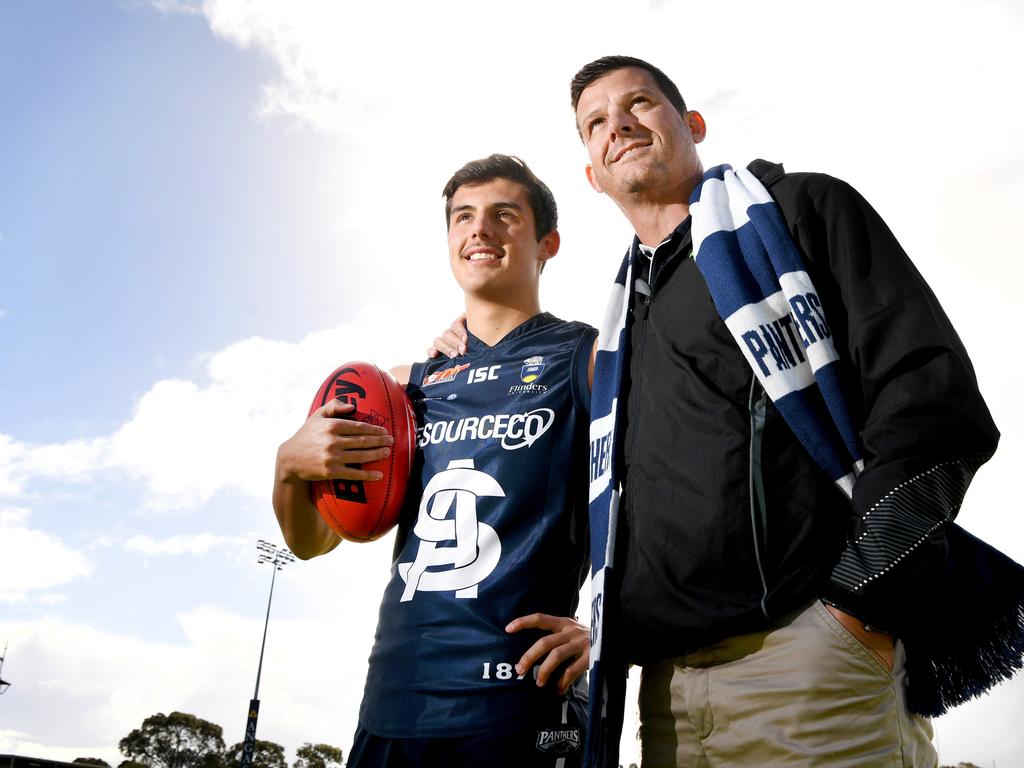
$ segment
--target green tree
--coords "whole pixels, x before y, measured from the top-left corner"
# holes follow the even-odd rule
[[[95,766],[100,766],[106,768],[111,768],[111,766],[103,759],[91,757],[78,757],[73,760],[73,763],[77,764]]]
[[[141,727],[134,730],[119,742],[119,750],[132,761],[144,764],[150,768],[221,768],[221,757],[224,750],[224,745],[221,726],[187,713],[173,712],[168,715],[158,713],[145,719]]]
[[[288,768],[283,747],[277,743],[255,739],[251,768]],[[245,742],[239,742],[224,752],[224,768],[236,768],[240,763]]]
[[[317,744],[305,743],[296,750],[296,759],[292,768],[340,768],[343,762],[343,749],[326,744]]]

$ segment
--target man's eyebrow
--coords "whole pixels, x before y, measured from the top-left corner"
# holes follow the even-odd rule
[[[499,201],[491,204],[485,207],[493,209],[497,208],[502,209],[513,209],[518,211],[523,209],[522,205],[516,202],[510,201]],[[452,208],[450,214],[454,215],[459,212],[475,210],[476,206],[468,204],[464,204]]]
[[[648,86],[644,85],[639,85],[620,95],[620,101],[628,101],[640,95],[647,97],[658,98],[655,90]],[[604,111],[604,105],[600,105],[579,117],[579,124],[584,127],[588,121]]]
[[[598,106],[593,109],[589,112],[585,114],[580,116],[579,120],[579,124],[581,127],[586,125],[590,119],[602,111],[602,107]]]

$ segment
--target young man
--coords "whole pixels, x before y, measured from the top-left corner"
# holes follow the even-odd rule
[[[585,462],[569,458],[585,455],[588,430],[588,365],[595,331],[582,324],[564,322],[540,310],[538,287],[542,267],[559,249],[555,201],[547,187],[517,158],[495,155],[460,168],[445,187],[450,267],[465,296],[468,349],[456,362],[434,361],[394,369],[418,412],[418,451],[396,542],[392,576],[383,598],[356,737],[347,765],[360,768],[388,766],[573,766],[581,764],[585,692],[580,677],[588,665],[589,632],[572,618],[587,565]],[[378,479],[357,465],[387,455],[392,440],[380,429],[344,418],[351,409],[335,401],[316,411],[278,453],[273,504],[287,544],[302,559],[324,554],[339,543],[309,501],[308,482],[322,478]]]
[[[625,662],[642,664],[640,707],[644,766],[863,765],[934,766],[930,723],[913,711],[932,714],[975,695],[1008,673],[1015,661],[1002,647],[1021,649],[1022,584],[1016,565],[951,524],[973,472],[994,453],[999,436],[980,393],[966,352],[934,296],[877,213],[847,184],[819,173],[786,174],[781,166],[758,160],[736,173],[723,167],[706,174],[696,150],[707,128],[663,72],[642,60],[614,55],[583,66],[570,87],[579,133],[588,151],[587,180],[618,206],[637,232],[620,274],[621,323],[601,332],[591,418],[610,428],[591,434],[615,445],[613,469],[592,480],[591,528],[598,553],[597,529],[618,518],[612,556],[602,574],[605,646],[591,649],[604,668],[604,684],[591,679],[593,697],[613,693],[605,711],[615,712]],[[846,451],[848,475],[826,462]],[[601,482],[621,490],[621,502],[609,501]],[[614,737],[604,757],[614,766]]]

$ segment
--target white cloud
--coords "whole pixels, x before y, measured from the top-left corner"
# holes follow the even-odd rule
[[[79,757],[94,757],[111,752],[109,746],[75,746],[55,747],[48,743],[42,742],[24,733],[10,729],[0,729],[0,752],[7,754],[37,757],[41,757],[66,762],[70,762]],[[111,764],[118,765],[119,759]]]
[[[202,0],[148,0],[149,4],[159,12],[167,14],[173,13],[191,15],[200,15],[202,12]]]
[[[331,0],[202,0],[202,11],[213,33],[241,49],[258,51],[274,63],[277,73],[263,88],[260,111],[265,117],[284,116],[317,129],[352,136],[372,150],[375,165],[403,165],[410,151],[420,161],[452,152],[463,161],[481,139],[501,148],[507,140],[530,162],[574,145],[566,84],[579,65],[602,54],[632,51],[649,57],[678,81],[690,104],[711,106],[712,141],[719,132],[744,153],[784,152],[791,159],[845,156],[844,168],[879,164],[878,146],[889,140],[911,167],[929,169],[933,150],[946,161],[943,176],[997,157],[1012,141],[1022,103],[1002,91],[1004,72],[1019,71],[1024,59],[1015,44],[1023,27],[1020,13],[1008,6],[984,1],[969,8],[954,2],[892,4],[870,0],[849,14],[810,0],[793,0],[781,6],[739,0],[703,5],[659,3],[634,4],[626,11],[610,0],[592,0],[585,4],[521,0],[513,14],[463,13],[456,2],[369,4],[336,3]],[[971,151],[954,152],[940,114],[954,107],[983,109],[971,123]],[[543,55],[513,55],[501,66],[467,55],[482,38],[538,47]],[[397,141],[387,155],[383,137],[369,138],[370,129]],[[572,42],[559,30],[572,30]],[[952,48],[971,55],[949,55]],[[774,35],[778,45],[764,45]]]
[[[79,482],[90,478],[94,469],[105,462],[105,455],[109,448],[109,441],[101,438],[89,440],[78,439],[59,443],[27,446],[20,461],[21,472],[28,476],[42,476],[58,478],[70,482]]]
[[[61,443],[35,445],[19,442],[9,435],[0,434],[0,498],[22,493],[26,479],[37,476],[61,479],[65,481],[81,481],[87,479],[102,462],[107,443],[106,439],[82,440],[73,440]]]
[[[121,758],[116,751],[117,741],[156,711],[186,710],[223,726],[225,742],[241,741],[246,706],[252,695],[262,636],[266,593],[261,589],[247,617],[214,605],[199,606],[177,616],[184,639],[180,643],[148,642],[124,633],[105,632],[83,624],[51,619],[32,622],[0,622],[0,637],[11,638],[4,677],[14,684],[4,698],[6,731],[0,731],[0,751],[63,759],[86,755],[100,756],[115,766]],[[292,751],[305,741],[339,744],[347,752],[354,729],[377,612],[364,609],[366,600],[375,602],[388,575],[390,540],[367,545],[347,545],[328,557],[295,565],[278,574],[260,685],[260,738],[274,740]],[[295,615],[298,608],[307,619],[284,619],[283,614]]]
[[[233,537],[216,535],[209,533],[174,535],[159,541],[147,535],[137,535],[130,538],[124,544],[125,551],[141,553],[147,555],[204,555],[215,549],[228,547],[235,548],[243,548],[247,551],[252,550],[252,537]]]
[[[277,445],[298,428],[322,379],[342,361],[363,356],[378,360],[401,359],[388,352],[388,343],[375,348],[358,326],[348,325],[309,335],[297,344],[254,338],[234,344],[212,356],[207,364],[208,383],[177,380],[158,381],[139,401],[133,419],[111,436],[107,464],[144,478],[158,505],[203,503],[220,490],[231,488],[255,496],[268,495]]]
[[[17,469],[17,462],[23,454],[25,449],[23,445],[18,443],[10,436],[0,433],[0,496],[13,494],[20,491],[20,484]]]
[[[3,555],[0,559],[0,603],[22,603],[30,598],[51,602],[58,602],[63,598],[53,595],[42,595],[38,593],[88,575],[92,569],[90,562],[82,553],[69,548],[58,538],[46,532],[27,527],[29,511],[21,508],[7,508],[0,511],[0,539],[3,543]]]
[[[19,526],[27,522],[31,514],[30,509],[19,507],[6,507],[0,509],[0,528]]]
[[[49,607],[65,604],[67,601],[67,595],[62,593],[46,593],[48,594],[33,595],[32,600],[33,604]]]
[[[148,500],[155,508],[193,507],[208,501],[216,492],[232,489],[261,498],[269,494],[276,447],[300,426],[321,380],[345,360],[370,359],[386,367],[410,356],[404,340],[373,335],[374,322],[368,321],[312,333],[297,343],[252,338],[230,346],[210,356],[206,364],[207,382],[173,379],[158,381],[140,398],[129,421],[110,435],[51,444],[26,444],[0,433],[0,497],[22,493],[32,479],[58,479],[63,482],[92,482],[102,472],[121,472],[144,481],[149,493]]]

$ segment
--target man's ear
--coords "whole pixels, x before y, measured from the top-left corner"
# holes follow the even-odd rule
[[[707,129],[705,121],[702,115],[697,110],[691,110],[686,113],[686,123],[690,130],[695,144],[702,142],[706,136]]]
[[[556,255],[560,246],[560,236],[557,230],[553,230],[541,239],[540,243],[539,262],[545,262]]]
[[[603,190],[596,178],[592,164],[588,163],[585,168],[585,172],[589,183],[594,190],[599,193],[603,193]]]

